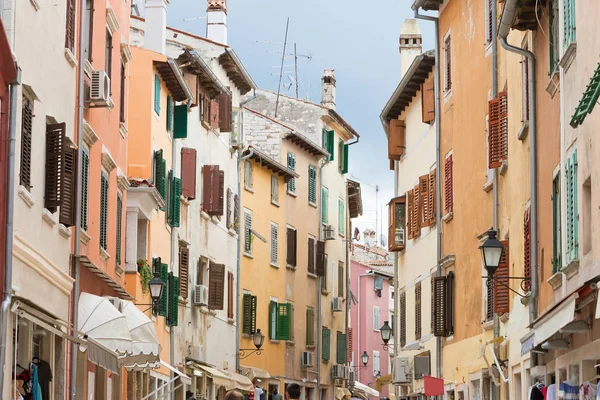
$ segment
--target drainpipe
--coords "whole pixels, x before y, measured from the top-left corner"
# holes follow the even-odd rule
[[[21,70],[17,66],[17,75],[14,81],[10,83],[9,124],[9,140],[7,166],[7,191],[6,224],[5,253],[4,298],[1,307],[1,316],[0,347],[0,395],[3,394],[5,377],[6,365],[5,365],[8,341],[8,328],[9,310],[12,300],[12,269],[13,225],[14,204],[15,168],[15,154],[17,103],[18,93],[17,88],[21,83]]]
[[[399,256],[398,252],[394,252],[393,266],[394,272],[394,326],[397,330],[400,325],[400,318],[399,295],[399,289],[400,285],[399,280]],[[399,197],[399,186],[398,182],[399,172],[399,162],[394,159],[394,198]],[[400,342],[398,333],[394,333],[393,350],[393,358],[395,359],[399,354],[399,346]],[[393,384],[395,399],[399,399],[399,386]],[[394,239],[388,237],[388,241]]]
[[[241,168],[243,161],[253,155],[253,151],[251,148],[249,154],[245,156],[242,155],[243,151],[244,134],[244,106],[256,98],[256,89],[251,97],[244,101],[240,102],[240,129],[240,133],[239,142],[243,148],[238,151],[237,169],[238,185],[237,191],[238,193],[238,210],[237,214],[238,226],[237,254],[236,279],[236,291],[237,295],[236,308],[236,351],[235,355],[236,361],[236,372],[240,372],[240,355],[239,355],[241,335],[240,336],[241,299],[241,284],[240,280],[241,274],[241,243],[242,237],[240,227],[242,212],[242,200],[241,173]]]
[[[175,272],[175,265],[179,265],[175,258],[177,253],[175,249],[178,247],[177,240],[178,242],[178,228],[171,226],[171,247],[170,251],[171,267],[172,274]],[[176,327],[171,325],[169,332],[169,346],[170,364],[175,367],[175,345]],[[173,177],[175,177],[177,153],[177,141],[173,136],[172,145],[172,165]],[[175,400],[175,384],[173,381],[176,377],[173,371],[171,371],[170,376],[171,381],[170,388],[171,392],[170,396],[171,400]]]
[[[419,14],[419,9],[413,6],[414,14],[415,18],[434,22],[435,26],[435,71],[434,75],[435,103],[436,144],[436,162],[437,170],[436,175],[437,197],[436,201],[437,205],[436,209],[437,231],[437,275],[442,276],[442,270],[440,262],[442,256],[442,231],[441,227],[442,205],[442,196],[440,188],[442,187],[441,170],[441,107],[440,84],[440,69],[439,18]],[[438,379],[443,377],[442,348],[442,337],[436,338],[436,371]],[[395,291],[395,298],[398,297]]]
[[[369,276],[373,276],[373,271],[368,272],[370,273],[359,274],[357,279],[358,303],[357,322],[358,330],[357,335],[358,353],[360,358],[361,342],[361,290],[360,281],[361,277]],[[357,379],[360,383],[360,373],[361,369],[359,365],[358,372],[358,377]]]
[[[517,0],[507,0],[504,7],[498,33],[502,46],[508,51],[513,52],[527,58],[529,63],[529,91],[530,123],[529,129],[530,141],[530,177],[531,243],[531,292],[529,296],[529,323],[533,323],[537,316],[538,274],[538,230],[537,219],[538,215],[537,190],[537,166],[536,161],[537,157],[536,140],[537,111],[536,94],[535,67],[535,56],[532,52],[511,45],[507,42],[507,38],[516,15],[517,9]],[[535,354],[532,354],[532,366],[537,365]]]
[[[321,399],[321,361],[322,345],[321,341],[322,329],[322,295],[321,290],[323,277],[319,275],[317,282],[318,286],[316,291],[317,295],[317,339],[317,385],[318,399],[324,400],[326,399]],[[322,180],[323,176],[323,169],[329,162],[329,156],[320,159],[319,172],[319,188],[323,186]],[[319,208],[318,217],[318,239],[319,241],[323,240],[323,231],[322,227],[323,223],[322,218],[322,210]],[[322,206],[322,191],[321,189],[319,197]],[[325,269],[327,269],[328,265],[325,265]],[[335,398],[335,392],[332,397]]]

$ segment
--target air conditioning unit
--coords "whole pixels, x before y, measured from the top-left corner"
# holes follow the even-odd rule
[[[324,240],[335,240],[335,228],[332,226],[334,225],[326,225],[324,228],[323,237],[324,235]]]
[[[194,288],[192,302],[193,305],[202,306],[207,306],[208,304],[208,287],[204,285],[195,285]]]
[[[110,92],[110,79],[104,70],[92,71],[90,93],[89,100],[97,106],[108,106],[109,102]]]
[[[343,298],[341,297],[334,297],[333,300],[333,311],[335,312],[339,312],[343,311]]]
[[[301,367],[305,368],[308,367],[313,367],[314,365],[314,353],[312,352],[304,352],[302,353],[301,362]]]
[[[352,369],[350,369],[348,373],[348,385],[350,389],[354,388],[355,384],[355,371]]]
[[[335,379],[340,379],[347,380],[348,378],[348,370],[346,366],[344,365],[337,364],[332,366],[332,378]]]
[[[394,384],[403,383],[409,383],[409,362],[407,357],[399,357],[394,359],[393,360],[393,376],[392,376]]]

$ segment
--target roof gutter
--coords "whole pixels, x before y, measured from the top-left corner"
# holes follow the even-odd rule
[[[184,78],[181,70],[177,64],[174,59],[168,57],[167,62],[174,74],[179,84],[183,90],[187,98],[188,103],[188,107],[190,106],[193,100],[193,96]]]

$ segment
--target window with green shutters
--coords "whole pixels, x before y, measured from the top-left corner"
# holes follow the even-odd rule
[[[586,88],[570,121],[570,125],[574,128],[576,128],[583,123],[587,115],[591,114],[600,97],[600,64],[598,64]]]
[[[269,306],[269,335],[268,335],[271,340],[277,340],[277,322],[278,306],[277,308],[278,303],[275,301],[270,301]]]
[[[329,361],[330,359],[330,349],[331,337],[330,329],[323,326],[322,331],[322,360],[325,361]]]
[[[340,235],[344,235],[345,233],[345,205],[343,200],[342,199],[338,199],[338,230]]]
[[[567,205],[566,209],[567,215],[567,263],[578,259],[578,200],[577,159],[577,150],[567,159],[566,174],[566,201]]]
[[[348,152],[349,148],[347,144],[345,144],[343,140],[339,140],[338,145],[339,158],[338,159],[338,166],[339,170],[342,174],[346,174],[348,171]]]
[[[173,108],[174,106],[173,101],[171,95],[167,96],[167,118],[166,127],[169,132],[173,132]]]
[[[560,181],[560,173],[553,179],[552,192],[553,225],[553,256],[552,260],[553,268],[553,273],[557,273],[562,267],[562,249],[561,226],[561,214]]]
[[[174,122],[172,127],[173,133],[173,137],[176,139],[182,139],[187,138],[188,114],[188,106],[185,104],[174,106],[173,117]]]
[[[167,219],[168,224],[172,227],[180,227],[180,209],[181,187],[181,179],[173,176],[172,171],[169,171],[169,195]]]
[[[107,233],[108,211],[108,175],[103,171],[101,175],[100,210],[100,247],[105,250],[107,250]]]
[[[315,205],[316,205],[317,199],[317,174],[316,167],[309,165],[308,170],[309,186],[308,199],[310,204]]]
[[[315,310],[312,308],[307,308],[306,313],[306,346],[314,346],[315,342]]]
[[[242,304],[243,308],[242,317],[242,333],[250,335],[256,332],[256,323],[257,301],[257,297],[247,293],[246,292],[243,296]]]
[[[179,278],[171,273],[168,274],[167,296],[167,318],[166,322],[168,326],[178,326],[178,309],[179,287]]]
[[[551,0],[548,5],[548,10],[549,30],[550,34],[549,41],[549,74],[553,74],[558,68],[558,64],[560,52],[559,30],[560,26],[559,15],[559,0]]]
[[[84,231],[88,231],[88,193],[89,171],[89,152],[86,148],[82,148],[82,179],[81,202],[80,206],[81,208],[80,223],[81,227]]]
[[[160,263],[160,278],[165,284],[159,302],[159,315],[162,316],[167,317],[168,313],[168,290],[167,286],[169,281],[169,276],[168,265],[165,263]]]
[[[347,352],[347,348],[346,335],[341,332],[338,331],[336,340],[337,344],[337,353],[336,358],[337,364],[345,364],[346,362]]]
[[[324,224],[328,224],[329,220],[328,219],[328,190],[326,187],[322,187],[321,201],[322,219],[322,223]]]
[[[295,171],[296,167],[296,159],[295,154],[291,153],[287,153],[287,165],[290,170]],[[295,178],[291,178],[288,183],[288,193],[295,194],[296,192]]]
[[[576,17],[575,0],[564,0],[563,5],[564,38],[564,50],[572,43],[576,43]]]
[[[289,303],[278,303],[277,308],[278,308],[277,315],[277,340],[291,340],[291,334],[292,328],[291,324],[292,318],[291,319],[292,311],[292,305]]]
[[[154,152],[154,164],[153,168],[154,170],[154,174],[153,179],[154,185],[162,198],[166,200],[166,183],[167,178],[166,173],[166,161],[163,157],[163,150],[161,149]]]
[[[154,79],[154,110],[158,116],[159,114],[160,116],[160,85],[161,87],[160,80],[158,74],[155,74]]]
[[[116,241],[115,258],[117,266],[121,266],[121,262],[122,234],[122,197],[121,193],[117,193],[117,204],[116,209],[117,213],[116,220]]]
[[[335,135],[333,130],[328,130],[325,128],[323,128],[322,139],[323,144],[323,148],[330,154],[330,161],[334,161],[334,149]]]

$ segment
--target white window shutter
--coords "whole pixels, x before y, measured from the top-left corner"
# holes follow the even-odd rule
[[[278,229],[277,225],[273,224],[271,224],[271,263],[275,265],[278,265]]]

